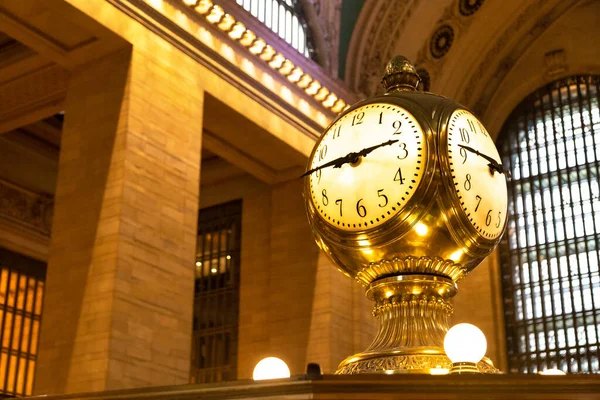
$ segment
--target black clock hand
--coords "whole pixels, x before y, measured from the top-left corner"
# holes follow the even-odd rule
[[[312,173],[327,167],[333,166],[333,168],[341,168],[341,166],[347,163],[356,163],[361,156],[365,156],[380,147],[391,145],[399,140],[389,140],[389,141],[376,145],[369,147],[363,149],[358,152],[352,152],[342,157],[333,160],[309,170],[300,176],[303,177],[309,175]]]
[[[384,146],[391,145],[394,143],[398,142],[400,140],[387,140],[389,141],[380,144],[365,148],[359,152],[358,153],[359,156],[365,156],[371,152],[376,149]]]
[[[483,158],[489,162],[488,166],[493,170],[497,171],[504,174],[509,178],[511,178],[511,176],[510,172],[506,169],[499,163],[491,157],[482,153],[471,147],[462,145],[459,144],[458,146],[479,156]]]

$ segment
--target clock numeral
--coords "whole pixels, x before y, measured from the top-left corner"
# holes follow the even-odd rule
[[[466,174],[466,179],[464,183],[464,188],[467,192],[468,191],[470,190],[472,185],[471,184],[471,176],[470,174]]]
[[[406,159],[408,155],[409,154],[407,149],[406,148],[406,143],[400,143],[399,146],[401,150],[402,154],[401,152],[402,155],[398,155],[397,158],[401,160]]]
[[[463,128],[460,128],[459,131],[461,138],[462,141],[466,143],[469,143],[470,141],[469,133],[468,133],[467,129]]]
[[[388,203],[388,197],[384,194],[382,193],[384,189],[379,189],[378,192],[378,197],[382,198],[385,201],[384,204],[379,204],[379,207],[385,207]]]
[[[342,215],[342,199],[337,199],[335,202],[335,204],[339,205],[340,218]]]
[[[341,124],[339,124],[333,129],[332,140],[340,136],[341,130]]]
[[[319,151],[319,156],[318,154],[319,160],[320,161],[322,161],[325,157],[327,153],[327,145],[323,145],[323,146]]]
[[[379,116],[379,124],[383,124],[382,123],[383,112],[381,112]]]
[[[318,178],[318,182],[316,183],[320,183],[321,178],[322,174],[322,170],[318,170],[315,172],[315,176]]]
[[[468,119],[467,120],[468,124],[471,132],[476,134],[477,133],[475,125],[472,120]]]
[[[496,228],[500,228],[499,227],[501,223],[501,211],[499,211],[498,214],[498,221],[496,225],[495,226]]]
[[[492,210],[489,210],[486,216],[486,226],[489,226],[491,224],[492,218],[491,214]]]
[[[468,154],[465,148],[461,147],[459,152],[462,157],[463,157],[463,165],[467,160],[467,158]]]
[[[352,122],[352,126],[359,125],[357,124],[362,124],[362,121],[364,117],[364,112],[361,112],[353,116]]]
[[[324,206],[327,206],[329,202],[329,200],[327,196],[326,189],[323,189],[322,192],[322,202]]]
[[[477,203],[477,204],[474,211],[476,212],[477,211],[482,199],[482,197],[478,195],[476,195]]]
[[[402,125],[400,120],[395,120],[392,125],[395,130],[394,135],[399,134],[401,134],[401,127]]]
[[[363,200],[361,197],[357,203],[356,207],[358,215],[361,217],[365,217],[367,214],[367,212],[366,207],[360,204]]]
[[[394,181],[398,181],[401,183],[399,184],[404,184],[404,180],[405,180],[402,176],[401,168],[398,168],[398,170],[395,175],[394,177]]]

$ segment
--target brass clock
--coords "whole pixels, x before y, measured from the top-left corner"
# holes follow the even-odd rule
[[[356,232],[378,227],[395,217],[408,203],[422,179],[424,162],[427,147],[425,133],[415,118],[405,109],[392,103],[377,103],[358,107],[338,119],[322,137],[316,147],[310,168],[315,172],[310,174],[310,192],[313,205],[324,222],[341,231]],[[332,164],[330,168],[322,166]]]
[[[448,328],[448,317],[452,309],[449,299],[456,293],[458,281],[479,264],[496,246],[506,226],[507,200],[506,180],[509,174],[502,165],[493,141],[481,122],[466,108],[444,97],[416,91],[419,79],[413,66],[404,57],[396,57],[388,64],[383,80],[387,93],[355,104],[337,117],[318,140],[309,159],[304,184],[304,194],[308,217],[317,243],[341,271],[355,279],[366,288],[367,297],[375,301],[374,315],[380,319],[380,328],[373,343],[367,350],[342,361],[337,373],[381,372],[392,373],[429,373],[432,368],[448,367],[450,362],[443,352],[443,338]],[[490,362],[481,361],[478,368],[488,371],[495,371]]]

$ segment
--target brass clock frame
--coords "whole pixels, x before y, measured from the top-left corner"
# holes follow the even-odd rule
[[[430,373],[432,369],[450,368],[451,363],[443,351],[443,339],[448,329],[448,318],[452,311],[450,299],[457,291],[456,283],[477,266],[494,248],[500,240],[483,237],[469,222],[454,189],[448,155],[447,137],[449,120],[454,111],[467,108],[444,97],[415,90],[418,77],[413,66],[404,57],[396,57],[387,65],[384,80],[388,93],[358,102],[335,119],[324,132],[327,132],[342,117],[362,106],[377,103],[392,104],[403,108],[415,118],[425,136],[422,178],[411,197],[396,215],[378,226],[358,231],[347,231],[333,226],[323,220],[316,210],[311,194],[310,179],[305,179],[304,195],[308,218],[317,243],[341,272],[353,278],[365,287],[367,297],[375,302],[373,313],[380,321],[379,329],[373,342],[368,349],[341,362],[336,373],[344,374],[363,373]],[[497,372],[490,361],[484,358],[477,366],[482,372]],[[315,144],[308,163],[308,169],[325,134]]]

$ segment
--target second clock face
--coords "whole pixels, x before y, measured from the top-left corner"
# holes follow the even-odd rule
[[[374,228],[386,222],[399,213],[414,193],[423,175],[426,146],[424,132],[414,117],[402,107],[385,103],[379,103],[362,106],[348,113],[335,122],[323,136],[313,155],[309,168],[312,169],[352,153],[393,140],[394,143],[378,147],[359,159],[356,164],[346,163],[339,168],[327,167],[312,173],[310,177],[310,193],[314,206],[323,220],[334,227],[347,231],[357,231]]]
[[[447,132],[449,164],[455,191],[462,210],[471,224],[480,235],[490,240],[497,239],[503,232],[507,215],[507,187],[505,175],[491,167],[489,158],[500,164],[501,160],[495,145],[487,131],[474,115],[465,110],[456,110],[450,118]]]

